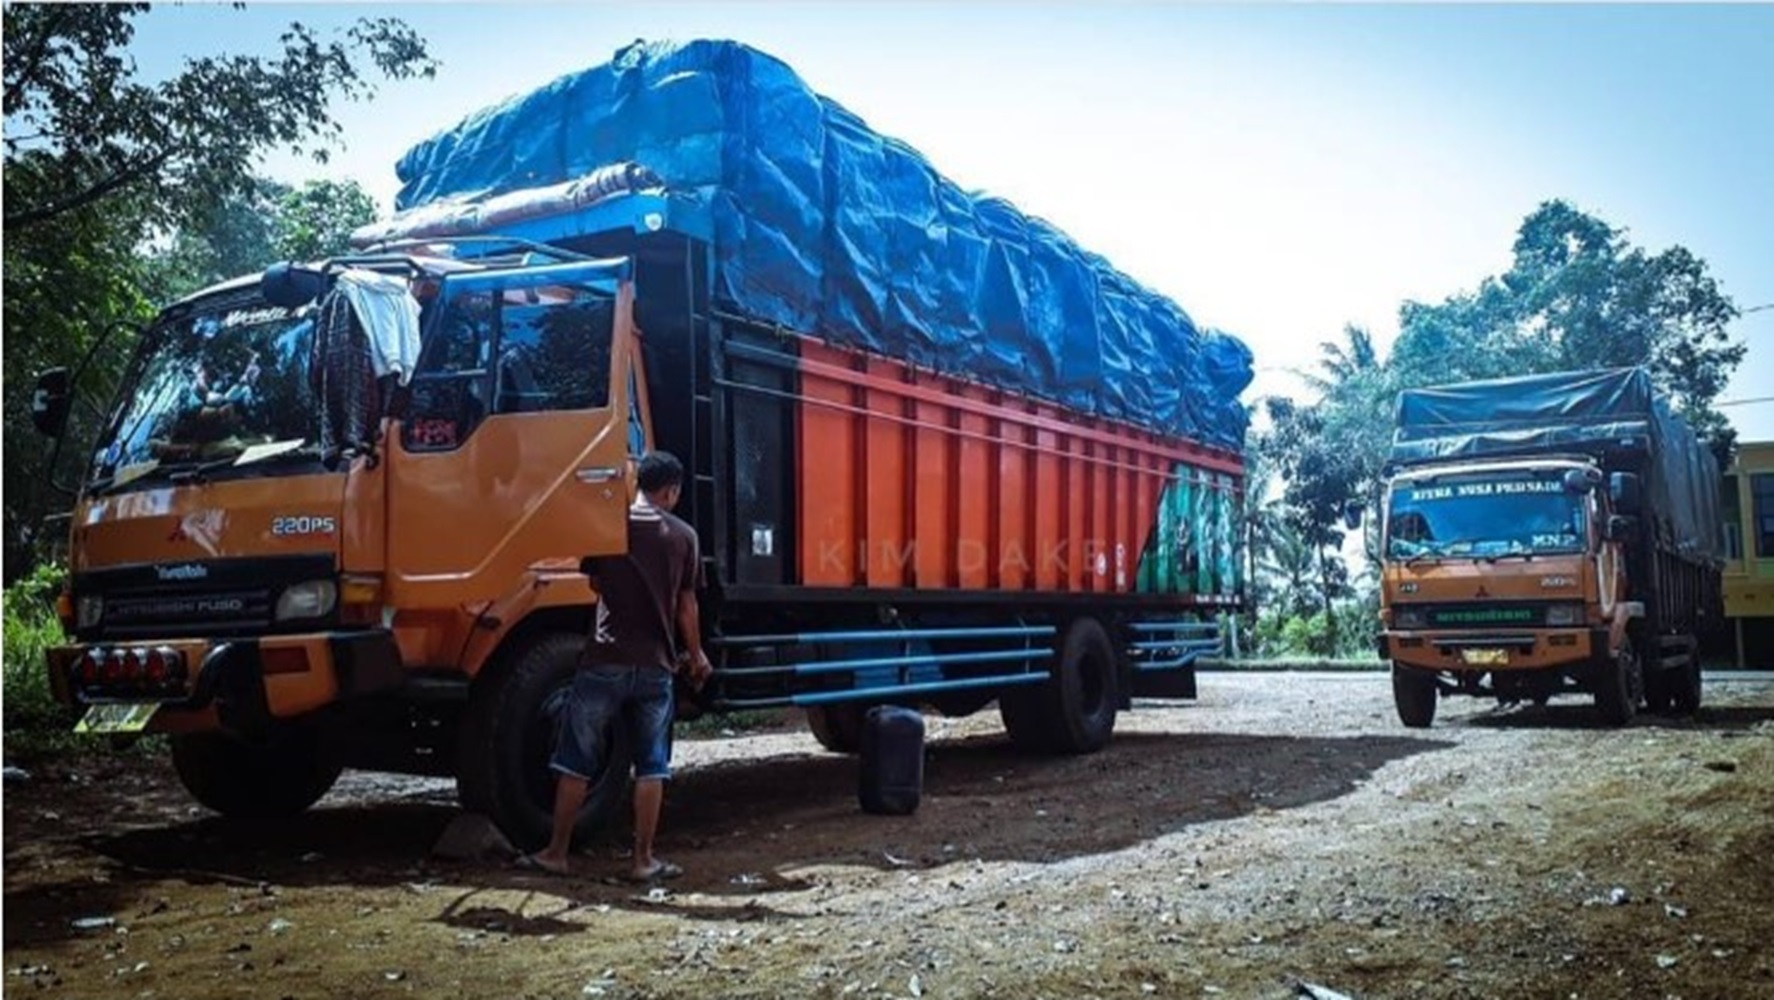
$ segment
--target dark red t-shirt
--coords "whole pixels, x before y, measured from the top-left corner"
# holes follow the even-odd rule
[[[694,529],[677,517],[647,502],[644,496],[630,507],[627,526],[628,553],[618,556],[588,557],[580,567],[590,576],[599,596],[582,661],[585,665],[674,668],[677,643],[676,622],[679,594],[701,588],[699,545]]]

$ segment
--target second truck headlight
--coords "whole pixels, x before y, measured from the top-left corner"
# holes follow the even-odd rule
[[[333,610],[337,599],[337,585],[331,580],[314,580],[292,585],[284,590],[277,602],[275,610],[275,620],[307,619],[325,616]]]
[[[1547,608],[1545,622],[1548,627],[1567,627],[1579,624],[1583,618],[1583,608],[1579,605],[1552,605]]]
[[[1422,609],[1408,606],[1399,606],[1394,608],[1393,615],[1393,624],[1396,628],[1408,630],[1423,629],[1426,625],[1426,615]]]

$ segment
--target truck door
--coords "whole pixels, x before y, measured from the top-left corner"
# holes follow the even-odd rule
[[[604,261],[456,274],[444,279],[396,439],[388,449],[388,576],[391,601],[398,607],[452,609],[496,599],[513,591],[533,568],[576,566],[580,556],[621,551],[626,545],[627,465],[635,383],[630,367],[638,362],[632,319],[633,286],[626,261]]]

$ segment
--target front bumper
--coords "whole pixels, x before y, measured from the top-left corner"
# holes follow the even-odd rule
[[[174,732],[221,728],[249,737],[264,735],[279,720],[303,715],[334,703],[399,687],[405,676],[391,631],[373,629],[257,638],[170,640],[141,643],[89,643],[53,647],[47,655],[52,691],[61,702],[78,707],[107,702],[161,703],[149,731]],[[153,645],[177,650],[191,667],[182,691],[166,694],[133,693],[126,687],[84,687],[73,670],[90,649]]]
[[[1530,629],[1489,632],[1477,631],[1383,631],[1378,642],[1380,657],[1402,665],[1425,670],[1475,673],[1564,669],[1587,666],[1599,652],[1608,650],[1608,633],[1605,629],[1569,628],[1561,629]]]

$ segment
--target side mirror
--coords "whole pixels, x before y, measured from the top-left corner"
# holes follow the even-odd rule
[[[290,309],[296,309],[319,298],[325,288],[325,277],[321,271],[297,267],[293,262],[286,261],[273,264],[262,273],[260,281],[260,293],[272,305]]]
[[[1631,540],[1636,531],[1638,521],[1636,517],[1615,514],[1609,517],[1604,534],[1608,541],[1622,542]]]
[[[1613,473],[1609,480],[1609,496],[1614,509],[1618,514],[1635,515],[1640,512],[1642,502],[1640,478],[1636,475],[1631,473]]]
[[[1562,486],[1567,493],[1576,494],[1585,494],[1590,492],[1598,486],[1599,474],[1590,470],[1572,469],[1565,472],[1562,479]]]
[[[1353,531],[1359,528],[1362,522],[1364,505],[1358,500],[1350,500],[1345,503],[1342,513],[1343,521],[1348,530]]]
[[[35,428],[42,434],[51,438],[60,437],[66,426],[70,414],[72,401],[72,377],[67,368],[54,368],[44,371],[39,375],[33,395],[31,417]]]

